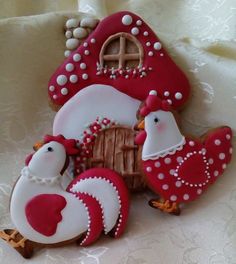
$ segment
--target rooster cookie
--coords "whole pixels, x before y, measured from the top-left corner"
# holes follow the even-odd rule
[[[60,183],[62,174],[68,165],[68,156],[76,154],[78,151],[75,140],[70,140],[66,139],[62,136],[46,136],[43,143],[36,146],[38,150],[27,158],[26,165],[22,170],[21,175],[14,187],[11,198],[10,207],[11,218],[16,230],[5,230],[0,233],[1,238],[5,240],[14,248],[27,258],[31,257],[34,248],[50,245],[55,246],[68,243],[76,240],[81,246],[86,246],[96,241],[103,231],[107,234],[111,234],[114,237],[118,237],[123,233],[128,216],[129,206],[129,202],[127,189],[123,181],[120,176],[111,170],[100,168],[94,168],[83,173],[73,180],[66,190],[62,188]]]
[[[148,185],[158,194],[161,196],[161,199],[151,200],[150,205],[163,211],[175,214],[180,214],[179,204],[189,202],[196,199],[213,184],[224,171],[231,160],[232,150],[232,130],[228,127],[219,127],[212,130],[199,138],[191,138],[183,135],[178,126],[173,112],[174,108],[168,102],[158,97],[156,91],[151,91],[139,113],[144,119],[139,123],[138,127],[145,130],[139,133],[136,138],[136,143],[143,145],[142,154],[142,164]],[[177,100],[173,97],[172,100]]]

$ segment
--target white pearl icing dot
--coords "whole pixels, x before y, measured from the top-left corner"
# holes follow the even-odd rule
[[[94,39],[93,37],[90,41],[91,43],[95,43],[96,41],[95,37]]]
[[[80,65],[80,69],[84,69],[83,70],[87,68],[85,67],[87,67],[85,63],[81,63]]]
[[[152,44],[150,42],[146,42],[146,46],[150,46]]]
[[[57,95],[53,95],[53,98],[54,100],[57,99]]]
[[[64,88],[61,89],[61,94],[63,95],[67,95],[68,93],[68,89],[64,87]]]
[[[148,54],[148,56],[153,56],[155,54],[151,51],[149,51]]]
[[[177,200],[177,196],[175,195],[171,195],[170,200],[174,202]]]
[[[131,30],[131,34],[134,35],[138,35],[139,33],[139,29],[137,27],[133,27]]]
[[[209,164],[213,164],[214,162],[214,161],[211,157],[208,161]]]
[[[146,170],[147,172],[151,172],[152,170],[152,168],[151,167],[147,167]]]
[[[165,164],[170,164],[171,163],[171,159],[169,158],[165,158],[164,160]]]
[[[155,167],[158,168],[162,165],[161,164],[159,161],[156,161],[154,164]]]
[[[137,20],[136,25],[140,26],[141,24],[142,26],[142,21],[141,20]]]
[[[181,100],[183,96],[182,97],[182,93],[178,92],[175,94],[175,98],[178,100]]]
[[[177,156],[177,162],[179,163],[183,161],[183,159],[180,155],[178,158]]]
[[[163,173],[159,173],[158,175],[158,179],[163,180],[165,176],[164,175]]]
[[[81,59],[81,55],[77,53],[78,54],[74,54],[73,56],[73,60],[76,62],[80,61]]]
[[[144,36],[148,36],[149,34],[146,30],[143,34]]]
[[[214,141],[215,145],[219,146],[221,143],[222,142],[218,139],[217,139]]]
[[[232,146],[229,150],[229,153],[232,154],[233,153],[233,149]]]
[[[90,54],[89,50],[85,50],[84,53],[85,55],[89,55]]]
[[[165,185],[162,185],[162,189],[164,190],[168,190],[169,186],[167,184],[163,184]]]
[[[149,95],[155,95],[156,96],[157,95],[157,91],[155,90],[151,90],[149,93]]]
[[[87,80],[88,78],[88,74],[83,74],[82,77],[83,80]]]
[[[188,194],[184,194],[183,197],[184,200],[189,200],[189,195]]]
[[[226,169],[227,165],[224,163],[222,166],[223,169]]]
[[[49,88],[49,89],[52,93],[55,89],[55,88],[52,84]]]
[[[168,97],[170,95],[169,91],[165,91],[164,94],[164,96]]]
[[[227,134],[226,137],[227,140],[230,140],[231,138],[230,134]]]
[[[77,75],[71,75],[69,79],[71,83],[75,83],[79,80],[78,79]]]
[[[198,189],[197,192],[198,196],[199,195],[202,193],[202,189]]]
[[[71,51],[70,50],[66,50],[64,53],[65,58],[66,57],[69,57],[71,53]]]
[[[219,159],[223,160],[224,158],[225,160],[225,154],[224,153],[220,153],[219,155]]]
[[[159,42],[155,42],[153,46],[155,50],[160,50],[162,47],[161,43]]]
[[[173,169],[172,169],[169,171],[170,175],[174,175],[175,174],[175,170]]]
[[[175,185],[177,186],[175,187],[179,187],[178,188],[182,186],[182,185],[181,181],[176,181]]]
[[[74,65],[72,63],[68,63],[67,65],[66,63],[65,69],[66,67],[66,71],[70,72],[74,70]]]
[[[218,171],[214,171],[214,175],[216,178],[219,174],[219,172]]]
[[[62,86],[62,85],[66,84],[67,81],[67,77],[64,75],[59,75],[56,80],[58,85]]]
[[[194,141],[190,141],[189,144],[190,146],[194,146],[195,145]]]
[[[126,25],[130,25],[131,24],[133,20],[131,16],[129,15],[124,15],[122,18],[122,24],[128,26]]]
[[[83,45],[84,47],[88,47],[88,43],[86,42],[84,42]]]

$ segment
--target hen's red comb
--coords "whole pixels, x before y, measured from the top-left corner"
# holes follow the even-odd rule
[[[144,117],[148,115],[151,112],[159,110],[168,111],[172,110],[171,109],[171,107],[167,100],[162,100],[157,96],[157,92],[155,90],[151,90],[153,91],[150,91],[148,96],[145,102],[145,104],[140,110],[140,115]]]
[[[66,153],[69,155],[74,155],[78,154],[79,150],[76,145],[77,141],[74,139],[66,139],[64,136],[60,135],[57,136],[45,135],[44,139],[44,143],[48,143],[53,141],[57,142],[61,144],[65,147]]]

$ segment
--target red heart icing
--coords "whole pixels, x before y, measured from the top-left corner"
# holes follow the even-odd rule
[[[62,220],[61,210],[62,211],[66,205],[66,199],[62,196],[55,194],[42,194],[34,197],[26,204],[25,211],[27,219],[32,228],[38,232],[46,236],[50,236],[55,235],[58,223]]]

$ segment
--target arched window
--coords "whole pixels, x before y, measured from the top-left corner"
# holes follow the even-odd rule
[[[141,67],[143,63],[143,48],[139,41],[135,37],[130,34],[121,32],[111,36],[105,41],[101,49],[100,54],[100,63],[101,67],[105,67],[119,69]]]

